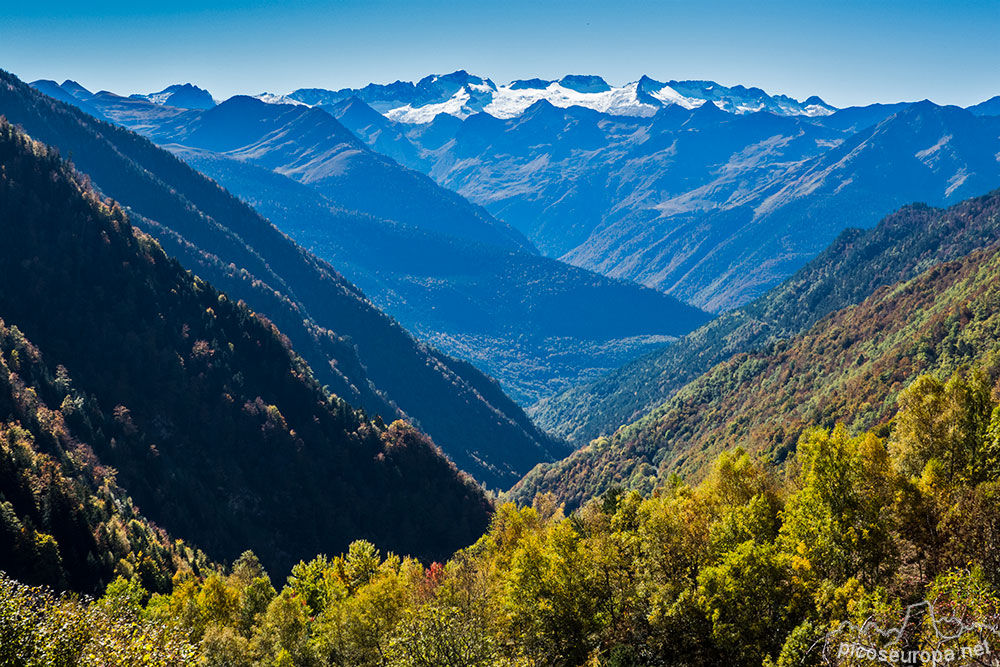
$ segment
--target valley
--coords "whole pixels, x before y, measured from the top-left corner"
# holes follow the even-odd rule
[[[861,664],[828,648],[844,636],[857,646],[933,648],[1000,642],[1000,184],[1000,97],[965,106],[899,101],[848,106],[708,80],[609,79],[577,74],[497,81],[460,70],[406,81],[216,97],[193,83],[94,92],[78,82],[0,76],[0,664],[187,667],[778,667]],[[946,610],[959,633],[943,637],[933,615],[912,623],[914,608]]]
[[[707,315],[668,296],[623,280],[610,279],[542,256],[522,234],[425,177],[371,151],[328,113],[300,106],[269,105],[248,97],[236,97],[206,111],[169,108],[146,101],[75,90],[84,105],[98,108],[102,116],[142,132],[254,205],[282,230],[342,272],[382,308],[425,341],[490,373],[523,406],[595,377],[688,332],[708,319]]]

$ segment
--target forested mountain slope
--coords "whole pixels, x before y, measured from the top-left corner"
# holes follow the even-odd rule
[[[531,412],[538,424],[580,446],[601,435],[611,435],[620,425],[632,422],[673,395],[688,382],[734,354],[757,351],[804,330],[829,313],[863,300],[879,287],[912,278],[937,263],[951,260],[1000,240],[1000,191],[987,196],[968,200],[943,210],[920,205],[908,206],[887,217],[871,230],[848,229],[827,249],[788,280],[748,306],[725,313],[674,344],[636,360],[594,382],[577,387],[534,406]]]
[[[405,415],[417,422],[460,467],[491,487],[507,487],[538,461],[549,460],[562,451],[561,446],[536,428],[518,406],[501,392],[496,383],[465,363],[458,362],[414,340],[405,330],[370,304],[361,292],[324,262],[306,252],[250,208],[176,158],[128,130],[96,120],[73,107],[44,96],[7,73],[0,73],[0,114],[71,159],[104,192],[125,206],[132,221],[157,239],[169,254],[236,300],[242,300],[274,322],[315,371],[318,380],[347,401],[390,419]]]
[[[93,593],[99,591],[116,576],[135,577],[148,591],[169,591],[173,574],[184,569],[197,572],[205,557],[193,548],[174,541],[144,518],[116,480],[115,471],[98,461],[93,447],[108,447],[104,432],[113,432],[114,422],[106,419],[95,400],[77,391],[65,367],[48,367],[40,351],[17,328],[0,321],[0,569],[26,583]],[[6,181],[0,187],[8,195]]]
[[[315,190],[258,166],[216,153],[171,145],[169,149],[240,196],[311,251],[333,263],[382,308],[420,338],[449,353],[471,361],[500,381],[505,390],[521,404],[530,404],[580,382],[594,378],[693,329],[708,318],[703,313],[655,290],[615,280],[539,255],[471,241],[341,209]]]
[[[854,429],[867,429],[886,422],[894,414],[897,393],[919,374],[930,372],[944,377],[966,364],[976,364],[993,373],[1000,359],[1000,258],[995,245],[933,267],[912,280],[884,286],[859,304],[833,312],[805,332],[756,352],[738,353],[692,381],[655,410],[607,438],[598,439],[558,464],[536,468],[513,491],[515,497],[529,498],[539,491],[553,491],[572,507],[616,484],[647,489],[675,471],[698,477],[706,463],[719,452],[739,444],[781,462],[794,449],[802,430],[809,425],[829,426],[844,420]],[[979,211],[996,217],[997,196],[966,203],[954,210],[929,214],[940,223],[963,220],[965,212]]]
[[[427,438],[401,420],[387,427],[322,389],[273,324],[184,270],[148,236],[134,230],[118,204],[98,197],[50,151],[4,124],[0,138],[0,234],[5,240],[0,249],[0,316],[39,348],[25,359],[32,384],[45,390],[42,407],[32,406],[33,387],[15,389],[21,400],[5,401],[6,453],[19,447],[12,420],[38,419],[43,426],[32,434],[54,457],[79,466],[79,484],[102,485],[97,465],[114,467],[118,480],[147,516],[174,534],[201,546],[214,558],[232,560],[249,546],[279,571],[310,554],[340,548],[363,535],[401,551],[438,559],[477,538],[487,523],[491,506],[478,486],[454,467]],[[60,395],[32,377],[38,364],[66,369],[78,394]],[[20,352],[5,350],[5,382],[16,387]],[[60,546],[69,565],[80,568],[87,544]],[[48,433],[61,433],[62,441],[45,443]],[[30,470],[30,463],[14,456],[14,464]],[[170,555],[165,547],[153,552],[160,560]],[[102,502],[107,503],[115,487],[110,482]]]

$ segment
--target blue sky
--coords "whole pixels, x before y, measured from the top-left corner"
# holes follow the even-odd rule
[[[378,0],[255,2],[137,2],[16,0],[0,4],[0,66],[27,80],[72,78],[92,89],[106,89],[121,93],[151,92],[177,82],[194,82],[221,98],[237,93],[286,92],[299,87],[350,87],[464,69],[502,82],[529,77],[557,78],[567,73],[599,74],[615,85],[647,75],[657,79],[712,79],[727,85],[740,83],[802,98],[816,93],[836,106],[929,98],[938,103],[967,105],[1000,94],[1000,0],[796,2],[673,1],[646,2],[522,1],[475,2]]]

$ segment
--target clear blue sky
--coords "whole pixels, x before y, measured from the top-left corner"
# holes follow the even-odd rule
[[[121,93],[152,92],[174,82],[192,82],[207,88],[219,99],[237,93],[286,92],[299,87],[354,87],[373,81],[415,80],[426,74],[465,69],[501,82],[530,77],[557,78],[566,73],[598,74],[617,85],[647,74],[660,80],[703,78],[730,85],[740,83],[803,98],[816,93],[836,106],[928,98],[939,103],[969,105],[1000,93],[1000,0],[779,1],[775,2],[694,1],[619,2],[501,0],[480,2],[374,0],[257,2],[175,0],[171,2],[3,0],[0,5],[0,66],[27,80],[72,78],[92,89],[106,89]]]

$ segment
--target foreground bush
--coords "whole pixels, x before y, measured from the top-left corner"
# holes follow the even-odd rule
[[[0,573],[0,665],[7,667],[132,667],[136,666],[169,667],[196,664],[198,660],[196,648],[189,642],[185,632],[143,618],[124,596],[107,596],[100,601],[55,595],[46,589],[25,586]]]

